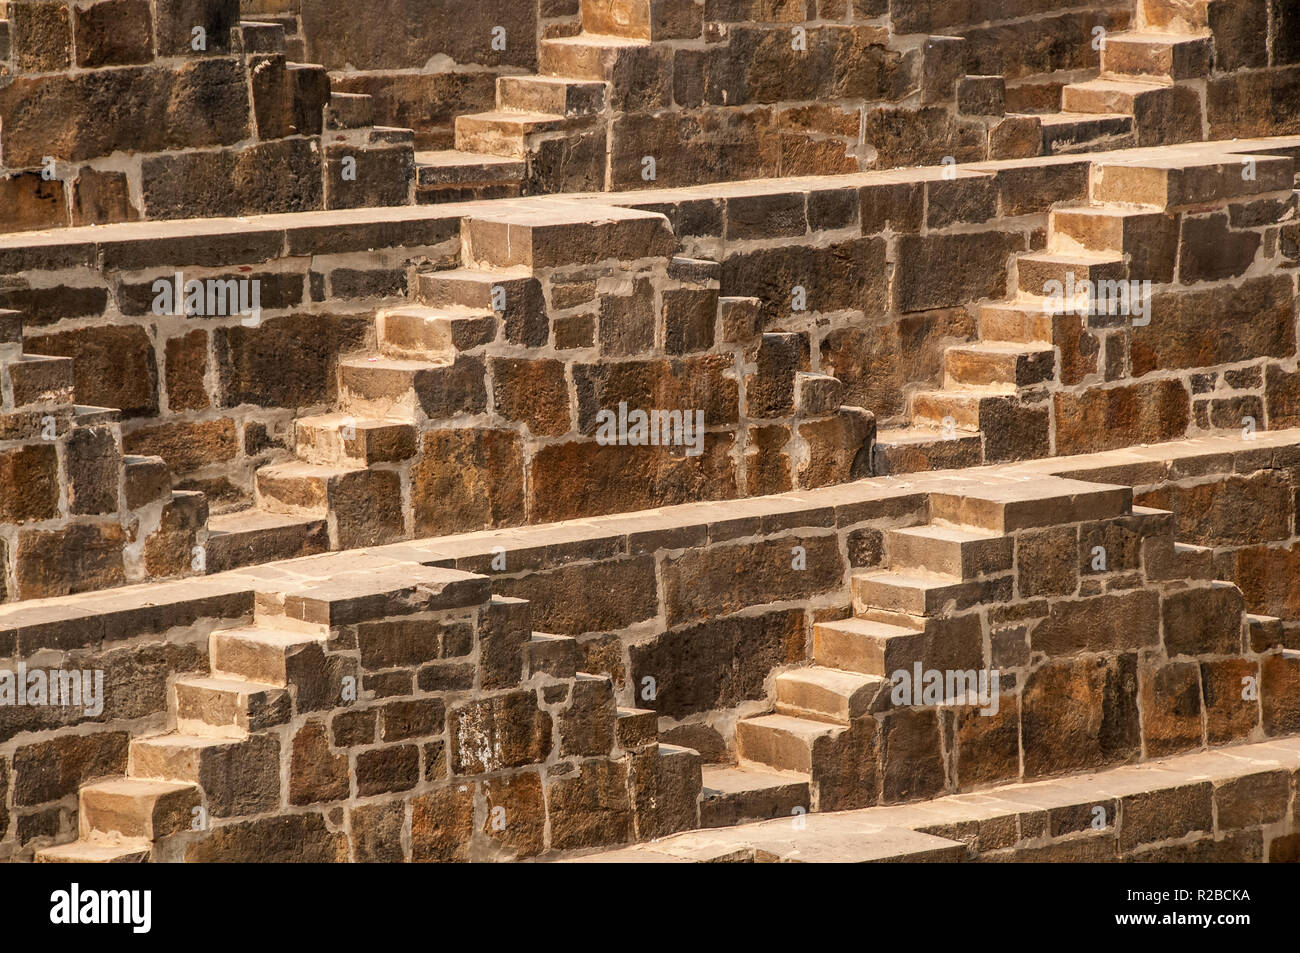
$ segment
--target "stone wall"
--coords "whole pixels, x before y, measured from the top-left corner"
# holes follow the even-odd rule
[[[293,62],[302,42],[285,31],[295,29],[293,17],[271,22],[241,21],[238,0],[107,0],[76,4],[54,0],[11,0],[1,9],[0,122],[5,126],[0,158],[0,231],[17,231],[154,219],[235,215],[409,203],[413,197],[413,149],[410,131],[375,129],[365,97],[331,97],[329,74],[322,66]],[[340,172],[345,156],[355,161],[355,177]]]
[[[223,216],[595,190],[651,189],[707,182],[1071,153],[1296,131],[1300,65],[1290,36],[1295,0],[1252,0],[1244,8],[1200,0],[1179,14],[1177,5],[1079,0],[1066,5],[867,2],[780,3],[614,0],[459,5],[427,0],[381,0],[366,19],[333,0],[237,4],[237,0],[105,0],[89,5],[56,0],[10,0],[0,14],[0,116],[6,128],[0,163],[4,231],[147,219]]]
[[[26,354],[74,357],[75,402],[119,409],[124,454],[162,458],[182,491],[203,491],[212,517],[198,539],[212,571],[329,548],[829,485],[860,476],[1077,453],[1224,429],[1288,426],[1296,368],[1294,139],[1277,139],[812,179],[766,181],[635,194],[612,206],[584,197],[252,219],[204,227],[140,223],[0,241],[9,271],[0,304],[21,312]],[[182,279],[260,281],[259,316],[155,313],[155,281],[173,282]],[[601,432],[602,413],[617,418],[621,409],[705,414],[705,437],[698,448],[612,444]],[[1151,281],[1150,313],[1076,315],[1043,297],[1052,279]],[[31,595],[98,586],[73,572]],[[19,533],[53,528],[21,518],[5,532],[14,552]]]
[[[912,805],[868,808],[813,818],[800,817],[747,824],[731,829],[681,833],[641,846],[586,855],[571,862],[618,863],[889,863],[1018,862],[1041,863],[1294,863],[1300,855],[1300,831],[1293,807],[1300,792],[1300,748],[1295,737],[1163,759],[1152,765],[1127,766],[1094,772],[1087,777],[1006,785],[974,795],[952,795]]]
[[[629,843],[681,830],[779,814],[893,803],[1300,732],[1296,619],[1289,604],[1257,601],[1212,574],[1240,554],[1240,496],[1191,497],[1187,487],[1285,484],[1254,508],[1272,550],[1293,552],[1296,488],[1300,480],[1294,430],[986,469],[874,481],[721,505],[707,503],[552,526],[436,539],[298,560],[191,581],[0,608],[0,653],[7,667],[104,670],[104,712],[2,706],[3,850],[19,859],[59,843],[70,856],[94,847],[100,833],[124,835],[114,851],[163,859],[417,859],[497,859]],[[989,719],[958,699],[898,706],[881,697],[843,720],[806,721],[786,689],[827,663],[833,629],[870,617],[871,583],[903,560],[900,534],[923,532],[958,505],[968,526],[997,517],[1007,553],[983,552],[956,602],[926,616],[943,633],[917,662],[1001,671],[1000,714]],[[750,737],[777,717],[809,725],[810,763],[771,780],[756,769],[771,762]],[[718,771],[757,777],[750,790],[722,787]],[[1187,525],[1199,525],[1202,547],[1175,543]],[[1131,498],[1171,506],[1172,513],[1131,507]],[[130,827],[140,810],[153,811],[150,829]],[[1242,612],[1282,610],[1282,620]],[[1098,569],[1095,544],[1109,557]]]

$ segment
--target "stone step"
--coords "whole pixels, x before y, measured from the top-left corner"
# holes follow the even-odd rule
[[[1101,52],[1101,70],[1103,76],[1120,77],[1141,77],[1167,83],[1202,78],[1210,74],[1212,59],[1212,37],[1208,32],[1200,35],[1151,32],[1125,32],[1107,36]]]
[[[333,566],[332,574],[322,578],[278,579],[272,592],[259,592],[254,605],[254,626],[237,629],[241,638],[264,642],[268,636],[306,637],[319,640],[338,627],[410,615],[414,613],[455,609],[480,609],[493,601],[491,580],[484,576],[447,568],[411,564],[398,573],[378,570],[373,555],[344,553],[317,562],[317,568]],[[303,674],[315,677],[313,689],[322,688],[319,676],[323,669],[319,643],[313,649],[310,643],[294,647],[289,658],[296,664],[290,675]],[[513,609],[522,627],[530,629],[527,602],[513,599],[521,604]],[[280,666],[271,682],[279,685],[285,670]],[[279,652],[283,639],[271,639]],[[245,675],[252,680],[265,681],[261,676]]]
[[[879,430],[873,450],[873,474],[879,476],[978,466],[982,461],[982,442],[979,433],[950,432],[923,426]]]
[[[92,835],[66,844],[40,849],[34,854],[35,863],[144,863],[149,861],[152,850],[151,842],[138,838],[126,839]]]
[[[984,575],[1009,571],[1013,563],[1013,541],[1011,537],[957,524],[932,522],[921,526],[885,530],[885,541],[890,569],[902,571],[916,570],[944,575],[963,580],[970,580]]]
[[[1095,114],[1061,112],[1030,117],[1039,121],[1042,138],[1041,155],[1067,155],[1130,148],[1136,144],[1133,116],[1123,114]]]
[[[298,668],[298,656],[315,657],[326,642],[321,632],[290,631],[252,626],[245,626],[214,631],[209,640],[212,671],[217,678],[232,681],[242,679],[249,683],[283,688],[289,685],[291,676]]]
[[[382,357],[345,360],[339,363],[340,403],[344,409],[358,416],[377,418],[403,418],[413,420],[424,420],[426,407],[435,407],[445,402],[438,400],[439,395],[446,395],[448,388],[464,384],[456,380],[456,365],[452,362],[435,362]]]
[[[274,808],[279,804],[281,739],[273,731],[236,737],[217,735],[172,732],[133,739],[131,743],[129,773],[131,777],[197,784],[202,789],[209,815],[215,817],[243,816]]]
[[[1141,245],[1159,238],[1177,240],[1177,219],[1173,216],[1162,212],[1114,206],[1054,209],[1049,214],[1048,248],[1051,253],[1066,255],[1082,252],[1115,256],[1135,253]]]
[[[1053,477],[1035,477],[1007,482],[973,484],[951,492],[933,492],[930,497],[931,519],[979,528],[998,533],[1009,533],[1016,530],[1098,520],[1132,514],[1132,488]]]
[[[736,743],[738,755],[742,762],[750,762],[811,776],[814,744],[820,739],[830,737],[846,730],[841,726],[823,722],[777,714],[741,719],[736,725]]]
[[[416,429],[414,423],[404,419],[360,419],[347,414],[332,413],[299,418],[295,422],[296,452],[304,462],[327,467],[366,467],[379,463],[395,463],[411,459],[416,453]]]
[[[702,828],[726,827],[740,823],[806,814],[810,809],[809,777],[801,774],[770,769],[762,770],[750,765],[734,766],[709,765],[702,768],[703,788],[700,810]]]
[[[1204,31],[1209,23],[1209,10],[1212,0],[1139,0],[1137,11],[1137,22],[1142,30],[1192,34]]]
[[[568,121],[563,114],[498,110],[457,116],[455,122],[455,145],[457,150],[499,156],[519,160],[528,159],[533,135],[563,131]]]
[[[80,813],[80,836],[87,837],[95,833],[132,838],[150,842],[191,828],[194,818],[193,809],[201,805],[201,792],[195,784],[132,778],[117,778],[83,785],[79,790]]]
[[[73,423],[75,427],[83,427],[100,426],[120,422],[122,415],[120,409],[86,405],[73,405]]]
[[[1127,280],[1127,267],[1123,257],[1106,253],[1080,252],[1072,254],[1062,254],[1051,252],[1036,252],[1017,256],[1018,286],[1021,292],[1035,296],[1044,296],[1052,293],[1047,290],[1050,282],[1057,282],[1062,289],[1071,284],[1076,288],[1086,280],[1094,283],[1107,280],[1120,281]]]
[[[460,150],[439,150],[415,153],[416,195],[422,204],[513,197],[521,195],[527,167],[525,160]]]
[[[539,72],[545,75],[607,82],[619,78],[628,81],[623,74],[655,50],[648,40],[584,33],[576,36],[542,40],[539,49]]]
[[[328,130],[362,129],[374,125],[374,98],[371,94],[332,92],[324,113],[324,128]]]
[[[1292,190],[1294,160],[1287,156],[1243,155],[1190,151],[1182,153],[1165,153],[1151,158],[1103,160],[1093,165],[1090,189],[1092,201],[1099,203],[1121,203],[1172,211],[1245,196]]]
[[[528,678],[540,672],[559,679],[571,679],[580,677],[577,672],[579,657],[577,640],[571,636],[540,633],[533,633],[529,641],[524,645],[525,670]]]
[[[1026,296],[1016,301],[982,306],[980,314],[980,337],[986,341],[1025,344],[1062,345],[1074,340],[1078,335],[1068,336],[1063,334],[1067,327],[1077,326],[1081,319],[1077,314],[1064,314],[1045,298]]]
[[[132,738],[130,745],[129,773],[132,777],[202,785],[206,774],[230,761],[231,753],[246,743],[246,737],[237,738],[172,732],[165,734]]]
[[[329,551],[328,523],[323,517],[290,515],[255,509],[249,509],[210,517],[208,523],[208,539],[205,545],[205,559],[207,572],[219,572]]]
[[[850,580],[855,607],[901,613],[914,617],[933,617],[968,608],[981,602],[987,593],[983,583],[969,581],[957,576],[915,568],[903,570],[880,570],[854,574]]]
[[[174,681],[178,730],[186,734],[242,738],[248,733],[285,723],[291,715],[291,701],[285,687],[230,677],[185,677]]]
[[[1063,109],[1076,113],[1123,114],[1132,116],[1135,124],[1136,146],[1148,147],[1200,141],[1204,138],[1202,97],[1200,91],[1192,86],[1164,84],[1130,80],[1099,79],[1081,83],[1069,84],[1062,91]]]
[[[812,666],[781,673],[775,680],[777,713],[791,716],[847,725],[850,720],[870,713],[878,694],[888,683],[881,677],[821,666]]]
[[[655,710],[619,707],[616,712],[616,720],[615,724],[617,744],[623,748],[635,748],[657,742],[658,730],[658,714]]]
[[[663,259],[675,254],[678,244],[665,215],[633,209],[536,200],[534,204],[518,203],[471,215],[461,222],[465,263],[481,269],[502,269],[514,267],[541,268],[593,264],[613,260],[628,262],[648,258]]]
[[[12,397],[12,408],[66,407],[74,403],[75,385],[72,358],[23,353],[9,358],[0,367],[0,390],[7,391],[6,398]]]
[[[456,353],[471,350],[495,340],[499,325],[498,316],[490,310],[445,307],[439,308],[412,305],[378,312],[376,326],[380,350],[384,356],[399,359],[445,362],[453,360]]]
[[[532,75],[528,76],[502,76],[497,78],[496,89],[497,106],[504,111],[516,111],[572,117],[597,114],[605,110],[607,103],[607,87],[603,81]]]
[[[419,304],[435,309],[454,307],[479,312],[507,313],[524,301],[535,301],[539,307],[543,301],[536,281],[526,267],[493,270],[465,268],[418,273],[416,281],[415,298]]]
[[[246,54],[262,53],[286,53],[286,32],[284,24],[254,20],[240,20],[232,40],[236,49]]]
[[[872,620],[852,618],[833,622],[819,623],[814,628],[814,661],[820,666],[882,678],[886,678],[899,669],[910,669],[913,663],[925,657],[929,637],[923,630]]]
[[[127,509],[136,509],[150,503],[169,500],[171,496],[171,472],[164,459],[158,456],[124,455],[122,459],[123,469],[123,480]]]
[[[332,485],[347,475],[365,471],[363,469],[323,466],[299,461],[262,467],[255,474],[256,494],[259,507],[268,512],[291,515],[325,517],[328,513]]]
[[[1062,107],[1065,111],[1081,114],[1121,114],[1136,116],[1143,97],[1158,96],[1169,88],[1161,84],[1128,80],[1096,79],[1090,81],[1068,84],[1062,89]]]
[[[987,422],[996,418],[1007,402],[1016,400],[1015,388],[989,389],[951,389],[913,392],[909,401],[913,422],[955,432],[975,433],[985,428]]]
[[[980,342],[975,344],[953,346],[946,349],[944,357],[946,386],[993,386],[1020,388],[1051,381],[1055,376],[1056,355],[1054,348],[1004,342]]]
[[[581,15],[584,33],[658,41],[673,39],[690,39],[700,37],[703,27],[701,11],[695,0],[581,0]]]

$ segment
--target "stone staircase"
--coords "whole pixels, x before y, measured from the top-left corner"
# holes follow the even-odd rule
[[[878,803],[869,778],[876,778],[875,724],[893,718],[935,717],[946,707],[976,704],[965,694],[912,697],[896,705],[891,678],[898,672],[978,672],[1000,667],[988,640],[995,620],[1057,614],[1050,604],[1060,597],[1065,614],[1077,607],[1074,582],[1051,592],[1029,581],[1025,565],[1039,558],[1027,551],[1028,540],[1059,531],[1097,532],[1122,520],[1143,557],[1149,582],[1159,585],[1168,580],[1173,588],[1227,586],[1214,581],[1209,549],[1175,543],[1170,513],[1133,505],[1129,489],[1047,477],[1007,482],[959,480],[952,491],[930,494],[929,522],[884,531],[885,568],[857,571],[851,578],[853,617],[815,625],[811,665],[781,672],[771,681],[771,712],[739,719],[734,730],[737,764],[705,767],[702,827],[715,827],[817,811],[839,811]],[[1246,614],[1239,597],[1235,600],[1244,636],[1231,650],[1251,646],[1262,652],[1272,643],[1265,634],[1278,620]],[[940,791],[893,791],[886,785],[880,803],[934,796]],[[1018,675],[1004,671],[1001,690],[1014,693]],[[1045,636],[1035,652],[1049,656],[1060,649]],[[949,777],[948,793],[966,789],[961,779]],[[1084,582],[1077,592],[1086,597],[1102,590]],[[1069,638],[1087,645],[1088,634],[1071,629]],[[1077,543],[1071,542],[1065,560],[1075,560]]]
[[[374,545],[409,537],[415,529],[403,515],[413,465],[421,453],[420,435],[431,427],[472,425],[488,412],[486,346],[498,341],[522,348],[545,347],[551,334],[541,283],[536,273],[579,260],[636,260],[653,248],[665,250],[671,234],[661,216],[618,208],[563,207],[541,204],[481,213],[462,221],[463,266],[417,274],[411,303],[379,312],[375,321],[377,348],[373,354],[341,360],[338,369],[338,404],[332,412],[299,418],[295,424],[296,461],[267,465],[257,470],[254,508],[212,518],[207,564],[224,569],[314,552]]]
[[[1205,84],[1213,66],[1213,40],[1208,28],[1208,0],[1176,4],[1163,0],[1150,0],[1139,4],[1138,29],[1108,36],[1101,51],[1101,73],[1096,79],[1063,87],[1062,104],[1065,113],[1120,115],[1130,117],[1136,146],[1154,146],[1202,140],[1206,134],[1203,120]]]
[[[1197,280],[1177,273],[1181,213],[1291,189],[1293,162],[1290,158],[1194,151],[1180,156],[1104,161],[1093,168],[1089,206],[1051,210],[1045,250],[1017,255],[1014,272],[1015,290],[1009,300],[980,307],[979,341],[947,348],[943,388],[910,394],[910,426],[880,430],[874,452],[874,473],[884,475],[1042,457],[1058,452],[1053,429],[1053,395],[1063,387],[1116,380],[1124,371],[1107,363],[1126,349],[1133,315],[1099,313],[1097,296],[1083,294],[1069,301],[1047,293],[1048,288],[1082,287],[1082,283],[1150,281],[1153,288]],[[1244,161],[1253,162],[1253,179],[1242,176]]]
[[[348,783],[317,799],[300,793],[296,774],[326,768],[302,761],[298,751],[305,720],[355,707],[372,718],[371,736],[347,740],[335,730],[334,745],[341,749],[373,743],[375,709],[366,710],[367,703],[411,694],[414,669],[366,677],[362,672],[391,667],[395,659],[370,654],[392,649],[386,634],[403,626],[423,633],[400,650],[407,658],[461,656],[473,659],[477,675],[449,692],[420,678],[418,694],[398,705],[431,705],[444,712],[454,701],[479,700],[497,690],[527,690],[569,703],[563,743],[565,753],[604,757],[617,767],[634,803],[635,838],[648,839],[696,826],[697,813],[669,812],[664,784],[673,783],[678,805],[698,800],[699,754],[691,749],[657,743],[655,713],[623,708],[605,710],[596,700],[614,697],[611,678],[578,672],[579,651],[574,637],[532,633],[527,602],[492,598],[486,578],[453,570],[425,568],[392,576],[362,562],[330,577],[277,592],[259,591],[251,624],[213,631],[209,640],[209,673],[176,677],[171,685],[166,729],[132,736],[126,775],[86,783],[79,788],[78,838],[36,851],[35,861],[51,863],[171,862],[192,859],[196,846],[225,825],[282,814],[291,807],[352,798]],[[490,762],[503,742],[489,728],[469,719],[461,723],[456,743],[466,746],[466,757]],[[391,728],[384,714],[383,741],[444,733],[439,723],[420,729],[402,722]],[[468,612],[477,633],[453,649],[438,632],[448,619],[458,628]],[[447,769],[429,764],[427,779],[441,778]],[[590,738],[608,735],[613,744],[601,750]],[[350,677],[358,694],[350,699],[343,688]],[[338,760],[325,747],[315,757]],[[508,645],[503,634],[525,631]],[[376,692],[369,677],[385,686]],[[404,691],[395,687],[404,673]]]
[[[82,786],[79,792],[79,836],[75,841],[37,851],[35,861],[83,863],[142,862],[153,858],[155,849],[176,835],[206,829],[206,816],[240,815],[279,805],[278,798],[268,803],[264,796],[266,779],[278,779],[280,743],[270,730],[287,723],[293,715],[295,696],[306,694],[311,676],[322,668],[328,627],[300,624],[286,617],[259,613],[251,626],[215,631],[210,642],[211,673],[177,678],[173,683],[170,701],[172,728],[160,734],[137,736],[130,741],[128,775]]]
[[[678,34],[653,20],[651,0],[610,1],[584,0],[582,9],[584,31],[576,36],[544,39],[539,50],[539,74],[497,78],[495,111],[457,116],[455,126],[455,149],[417,154],[417,202],[429,203],[566,191],[603,191],[606,181],[607,112],[613,104],[611,97],[634,78],[637,61],[655,40]]]
[[[156,576],[187,575],[198,571],[192,560],[209,512],[203,492],[172,490],[172,474],[161,457],[123,454],[119,410],[75,404],[74,357],[25,354],[23,347],[23,314],[15,310],[0,310],[0,520],[7,524],[0,538],[0,601],[66,594],[86,587],[85,578],[69,566],[85,561],[93,589]],[[74,554],[67,561],[52,557],[64,545]],[[26,570],[17,565],[19,553],[26,557]],[[12,574],[5,557],[15,559]]]

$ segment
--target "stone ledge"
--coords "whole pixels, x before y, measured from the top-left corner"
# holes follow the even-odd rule
[[[723,829],[682,833],[645,845],[567,859],[560,862],[716,862],[720,861],[845,862],[1052,859],[1116,859],[1160,843],[1188,849],[1198,842],[1182,843],[1197,830],[1224,844],[1236,826],[1227,807],[1249,798],[1250,781],[1287,771],[1292,788],[1300,781],[1300,736],[1203,752],[1048,781],[1014,784],[912,804],[772,820]],[[1106,827],[1094,830],[1091,821],[1098,806],[1105,812]],[[1212,802],[1220,818],[1206,826]],[[1263,825],[1289,826],[1282,816]]]
[[[929,495],[1049,476],[1093,483],[1154,483],[1195,473],[1211,462],[1225,466],[1230,459],[1234,471],[1300,465],[1300,429],[1258,432],[1249,442],[1235,433],[1099,453],[977,468],[867,479],[826,488],[729,501],[688,503],[654,510],[555,523],[408,541],[384,546],[303,557],[208,576],[0,606],[0,658],[26,656],[37,650],[83,647],[160,632],[205,618],[235,619],[251,612],[254,590],[282,589],[352,571],[398,571],[400,566],[444,567],[492,575],[491,558],[504,552],[510,573],[548,570],[579,562],[627,557],[794,531],[844,529],[873,519],[926,514]]]

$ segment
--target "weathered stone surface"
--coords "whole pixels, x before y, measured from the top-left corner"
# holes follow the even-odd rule
[[[1205,291],[1153,295],[1149,325],[1133,329],[1130,350],[1133,376],[1141,376],[1156,370],[1207,367],[1265,356],[1281,356],[1295,352],[1295,330],[1290,318],[1292,295],[1290,281],[1277,276],[1245,280],[1239,287],[1224,286]],[[1215,256],[1223,241],[1215,239],[1208,242]]]
[[[589,440],[547,445],[534,456],[530,473],[529,512],[536,521],[546,522],[681,503],[689,500],[729,498],[735,496],[736,476],[731,454],[734,438],[728,434],[706,432],[700,456],[687,455],[678,447],[601,444]]]
[[[1219,584],[1204,588],[1193,588],[1172,593],[1165,597],[1162,605],[1163,629],[1165,648],[1168,655],[1234,655],[1242,650],[1242,624],[1244,604],[1241,592],[1233,585]]]
[[[383,0],[383,5],[362,21],[327,0],[307,0],[302,6],[303,33],[309,40],[309,61],[322,63],[332,69],[349,68],[363,70],[419,68],[435,55],[446,55],[455,63],[530,68],[536,65],[536,5],[526,4],[511,8],[467,10],[448,0],[438,0],[433,6],[420,0]],[[463,28],[453,31],[430,31],[425,27],[430,17],[444,23],[460,20]],[[501,26],[505,32],[505,49],[494,49],[492,27]]]
[[[36,805],[74,794],[81,784],[101,778],[123,774],[126,767],[129,734],[120,730],[87,734],[67,735],[19,747],[14,751],[12,789],[14,805]]]
[[[347,836],[342,833],[329,831],[322,813],[276,815],[217,828],[206,837],[195,842],[186,849],[186,862],[211,863],[215,862],[304,863],[344,863],[348,857]]]
[[[1201,662],[1202,697],[1204,701],[1207,743],[1222,744],[1246,738],[1260,723],[1260,704],[1248,687],[1250,683],[1259,684],[1259,666],[1256,662],[1240,659]]]
[[[342,754],[335,755],[330,752],[324,722],[311,720],[295,734],[292,744],[289,799],[291,804],[302,805],[346,799],[350,792],[349,765],[347,756]]]
[[[1281,654],[1267,656],[1260,662],[1260,700],[1262,712],[1262,722],[1265,732],[1271,735],[1291,734],[1300,729],[1300,653],[1289,651]]]
[[[305,407],[331,400],[336,394],[335,370],[340,352],[356,348],[364,342],[365,323],[356,319],[333,319],[304,314],[266,320],[257,327],[238,326],[218,329],[213,332],[213,345],[221,391],[221,406],[233,407],[248,403],[271,407]],[[291,376],[283,372],[286,364],[296,370]]]
[[[870,313],[884,309],[885,244],[883,240],[863,238],[816,249],[794,246],[730,255],[723,262],[722,286],[731,295],[758,297],[762,302],[768,326],[775,320],[792,317],[795,288],[800,287],[806,291],[806,311],[824,312],[848,308],[862,309]]]
[[[471,785],[460,783],[423,794],[413,799],[411,812],[412,860],[419,862],[463,861],[468,859],[469,846],[473,831],[474,790]]]
[[[538,709],[536,695],[530,690],[520,690],[450,708],[448,715],[448,731],[451,739],[452,770],[458,774],[478,774],[546,760],[552,746],[552,720],[550,715]]]
[[[234,423],[231,418],[219,418],[214,420],[191,423],[181,422],[144,427],[123,437],[124,451],[134,455],[162,457],[174,473],[182,473],[197,469],[207,464],[231,459],[239,452]]]
[[[411,498],[417,535],[437,535],[521,522],[523,511],[523,452],[518,435],[509,431],[475,429],[429,430],[423,436],[420,459],[413,468]]]
[[[1017,779],[1020,773],[1019,754],[1019,726],[1020,718],[1019,701],[1014,694],[1007,692],[999,695],[996,701],[996,710],[974,706],[955,706],[947,717],[951,718],[951,724],[945,724],[945,731],[950,731],[956,745],[955,762],[957,784],[964,789],[987,783],[1005,782]]]
[[[20,532],[14,552],[18,598],[25,599],[59,596],[122,585],[125,580],[123,550],[128,539],[119,523],[80,523],[49,531],[32,530]]]
[[[576,773],[552,780],[548,787],[548,808],[551,826],[551,845],[559,850],[620,844],[629,840],[632,834],[632,813],[626,777],[621,765],[601,760],[582,761]]]
[[[6,523],[20,523],[47,519],[57,516],[59,511],[60,479],[57,451],[52,445],[21,447],[0,453],[0,518]]]
[[[504,578],[494,581],[494,592],[528,600],[534,631],[577,635],[585,633],[617,630],[654,617],[658,612],[658,604],[655,561],[650,555],[635,558],[611,560],[586,566],[566,566],[513,579]]]
[[[488,806],[487,817],[483,825],[482,832],[517,857],[534,856],[544,850],[544,831],[546,816],[540,775],[533,770],[485,781],[483,785],[483,794]]]
[[[400,800],[367,804],[352,808],[350,812],[351,837],[353,846],[353,859],[357,862],[387,863],[400,862],[405,859],[402,841],[402,834],[405,823],[405,804]]]
[[[1089,452],[1143,443],[1155,443],[1180,437],[1186,432],[1190,419],[1190,399],[1183,384],[1177,380],[1164,380],[1135,385],[1085,391],[1079,394],[1056,393],[1053,405],[1056,429],[1057,453],[1069,454]]]
[[[89,71],[50,77],[19,76],[0,92],[0,115],[5,118],[6,133],[2,149],[4,165],[14,168],[37,167],[45,155],[71,161],[94,158],[118,151],[159,152],[170,149],[233,144],[249,136],[248,95],[245,78],[236,60],[213,56],[172,68],[153,65]]]
[[[30,338],[25,348],[33,353],[74,358],[77,402],[120,409],[125,416],[151,416],[158,411],[158,372],[154,348],[146,328],[136,325],[108,325],[52,333]]]
[[[362,797],[385,793],[408,790],[416,786],[419,780],[419,747],[409,745],[395,745],[359,752],[356,756],[355,769],[357,794]]]
[[[1221,831],[1272,823],[1284,818],[1289,798],[1289,777],[1287,771],[1277,770],[1245,775],[1216,787],[1214,792],[1217,826]]]
[[[739,610],[748,606],[791,599],[802,599],[842,584],[844,567],[835,536],[812,536],[689,552],[665,562],[663,572],[666,611],[669,625],[697,620]]]
[[[741,618],[729,618],[699,623],[664,633],[649,643],[630,646],[632,683],[641,686],[646,678],[654,679],[655,696],[639,703],[662,714],[679,719],[693,712],[733,707],[745,700],[766,697],[765,681],[773,669],[802,658],[806,636],[802,611],[792,610]]]
[[[573,685],[568,708],[558,716],[559,739],[561,756],[596,756],[608,754],[613,746],[616,705],[611,681],[607,679],[579,677]]]
[[[1019,233],[989,232],[920,236],[903,235],[899,239],[899,269],[894,278],[893,307],[899,311],[906,312],[958,306],[966,301],[1002,296],[1006,287],[1006,266],[1012,252],[1025,250],[1024,238]]]
[[[941,749],[938,714],[934,709],[910,708],[891,712],[881,719],[880,730],[882,802],[887,803],[932,797],[942,791],[946,782],[943,756]]]
[[[561,436],[570,430],[570,407],[564,364],[559,361],[544,361],[517,359],[494,359],[489,361],[496,411],[508,419],[523,422],[533,434],[544,436]]]
[[[1048,618],[1039,623],[1031,632],[1032,649],[1054,656],[1082,651],[1099,652],[1133,650],[1157,645],[1159,641],[1159,599],[1155,592],[1139,591],[1111,594],[1078,600],[1059,601],[1052,604]],[[1073,564],[1073,551],[1066,555]]]
[[[107,171],[103,172],[83,167],[72,184],[71,224],[75,226],[94,225],[137,220],[141,216],[131,199],[127,177],[123,173]]]
[[[1047,663],[1027,676],[1022,699],[1022,739],[1026,777],[1036,777],[1129,760],[1139,753],[1136,657],[1130,654],[1110,658],[1087,658]]]
[[[1143,668],[1140,672],[1142,704],[1142,729],[1148,755],[1158,756],[1199,747],[1202,740],[1202,712],[1199,667],[1195,662],[1177,661]]]
[[[146,63],[152,59],[152,17],[148,0],[103,0],[86,7],[74,7],[72,25],[77,64],[81,68],[128,65]]]

